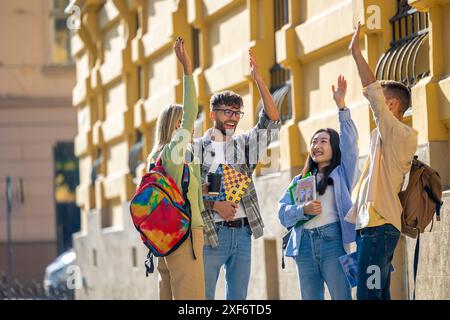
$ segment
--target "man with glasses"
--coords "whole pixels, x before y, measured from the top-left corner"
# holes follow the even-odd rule
[[[215,291],[220,269],[224,266],[226,282],[226,300],[246,300],[251,266],[251,234],[256,239],[262,236],[264,226],[260,213],[257,195],[252,181],[238,205],[220,198],[213,202],[211,198],[205,197],[205,210],[202,215],[205,224],[204,231],[205,236],[204,257],[206,298],[212,300],[215,296]],[[253,53],[250,49],[249,54],[251,75],[257,86],[262,99],[263,107],[259,115],[258,123],[247,133],[235,135],[236,128],[240,120],[244,115],[242,98],[237,94],[231,91],[220,92],[213,95],[210,101],[210,116],[215,125],[207,131],[204,136],[196,141],[196,148],[202,151],[202,164],[201,168],[202,182],[206,184],[208,172],[218,172],[220,164],[226,164],[239,172],[251,177],[259,159],[266,151],[271,139],[271,135],[280,129],[279,114],[269,90],[259,74]]]

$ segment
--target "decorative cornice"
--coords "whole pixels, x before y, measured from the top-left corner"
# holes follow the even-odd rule
[[[18,97],[9,96],[5,97],[0,97],[0,109],[9,108],[68,108],[72,108],[72,99],[70,96],[66,97]]]

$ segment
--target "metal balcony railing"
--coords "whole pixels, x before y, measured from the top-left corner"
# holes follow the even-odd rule
[[[428,13],[424,12],[420,12],[416,9],[409,6],[407,0],[397,0],[397,12],[395,16],[390,19],[392,30],[392,40],[390,49],[379,59],[376,68],[376,77],[380,80],[394,80],[402,82],[409,87],[413,86],[424,77],[429,76],[429,67],[424,69],[419,70],[417,64],[417,60],[421,47],[428,39],[429,28],[428,27]]]

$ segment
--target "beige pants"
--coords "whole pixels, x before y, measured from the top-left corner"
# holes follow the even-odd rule
[[[159,284],[159,295],[161,300],[205,300],[205,294],[204,272],[203,251],[203,246],[204,242],[203,235],[203,227],[200,227],[192,229],[192,234],[195,254],[197,259],[194,259],[192,251],[191,238],[186,239],[180,247],[168,256],[158,258]]]

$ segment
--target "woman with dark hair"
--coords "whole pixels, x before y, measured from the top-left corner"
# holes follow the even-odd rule
[[[352,205],[351,192],[356,178],[358,154],[357,140],[358,134],[355,125],[351,119],[350,110],[346,108],[345,99],[347,84],[343,76],[339,76],[337,89],[332,85],[333,97],[339,109],[340,134],[330,128],[318,130],[313,136],[310,143],[310,152],[302,173],[294,178],[289,187],[295,184],[302,178],[310,174],[316,176],[317,190],[316,200],[312,200],[305,203],[293,203],[290,193],[288,188],[279,201],[278,213],[281,224],[287,228],[292,228],[284,254],[295,259],[299,277],[302,300],[324,300],[324,283],[326,283],[332,299],[345,300],[351,300],[351,287],[341,266],[338,258],[346,254],[344,246],[355,241],[355,234],[354,225],[345,221],[344,217]]]

